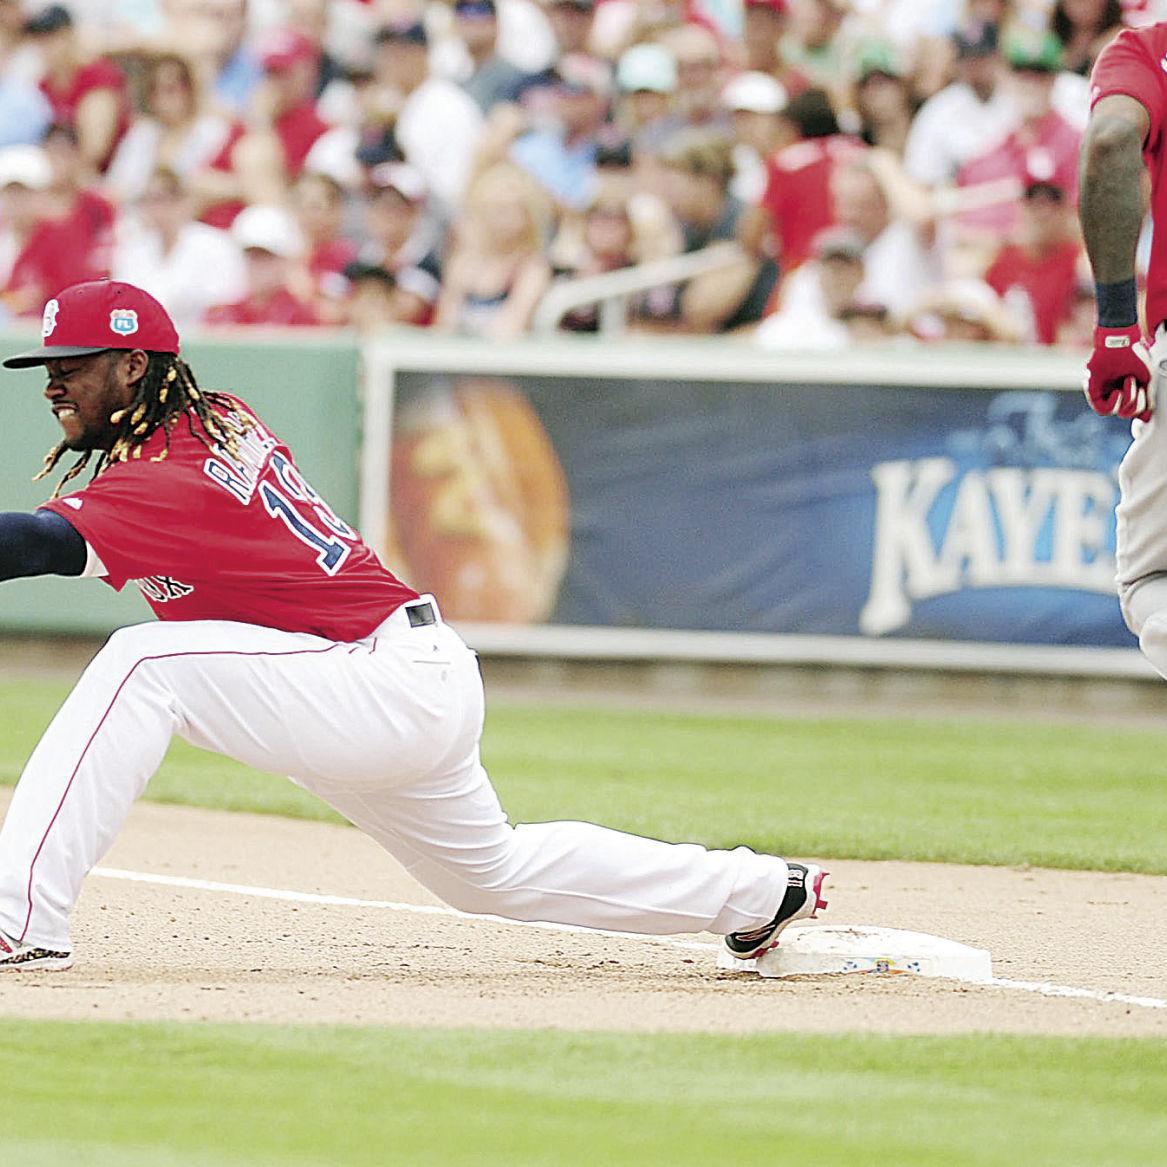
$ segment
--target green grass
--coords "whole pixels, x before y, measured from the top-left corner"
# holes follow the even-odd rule
[[[722,846],[742,843],[780,854],[845,858],[891,858],[1167,873],[1167,733],[1059,725],[891,720],[793,720],[491,705],[484,746],[486,763],[513,821],[580,817],[644,834]],[[280,777],[261,775],[177,742],[147,793],[158,800],[317,818],[335,818],[327,808]],[[66,691],[59,683],[0,684],[0,782],[11,783]]]
[[[499,1032],[32,1023],[7,1021],[0,1053],[0,1115],[5,1161],[30,1167],[70,1162],[90,1167],[232,1166],[353,1167],[392,1164],[489,1167],[495,1165],[711,1164],[724,1161],[826,1167],[871,1163],[907,1167],[1137,1165],[1163,1163],[1167,1146],[1167,1042],[1040,1039],[987,1036],[939,1038],[568,1034],[556,1032]]]

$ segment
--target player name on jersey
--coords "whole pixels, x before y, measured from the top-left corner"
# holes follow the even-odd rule
[[[256,420],[253,428],[239,438],[237,456],[233,457],[223,446],[215,446],[215,456],[206,459],[203,468],[205,474],[236,497],[243,505],[249,503],[254,494],[259,479],[271,453],[277,446],[277,440]]]
[[[860,615],[860,630],[867,635],[887,634],[909,623],[914,602],[972,588],[1035,587],[1083,590],[1111,595],[1115,586],[1115,559],[1108,542],[1108,520],[1114,510],[1119,489],[1111,473],[1086,469],[1001,467],[961,472],[957,462],[945,456],[884,462],[871,469],[877,497],[870,592]]]

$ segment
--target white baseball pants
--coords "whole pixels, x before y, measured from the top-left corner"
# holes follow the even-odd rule
[[[1117,510],[1116,555],[1120,605],[1129,629],[1139,637],[1141,650],[1157,671],[1167,679],[1167,327],[1160,325],[1151,352],[1155,383],[1155,410],[1149,422],[1132,422],[1133,440],[1119,468],[1120,498]]]
[[[761,926],[772,918],[786,891],[786,862],[748,850],[712,851],[694,844],[666,844],[578,821],[510,826],[478,757],[485,702],[475,656],[445,623],[411,628],[403,607],[369,638],[351,644],[232,622],[161,622],[128,627],[114,634],[90,664],[32,754],[17,787],[0,835],[0,931],[20,941],[55,950],[71,949],[69,919],[84,877],[110,847],[134,802],[161,763],[173,735],[265,771],[284,774],[321,797],[394,855],[413,876],[449,904],[468,912],[652,934],[707,930],[722,933]]]

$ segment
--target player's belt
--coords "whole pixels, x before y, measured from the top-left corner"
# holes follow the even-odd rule
[[[428,601],[408,603],[403,605],[411,628],[435,625],[438,621],[434,604]]]
[[[396,607],[379,627],[369,634],[370,638],[386,636],[419,628],[437,625],[443,623],[440,610],[432,595],[425,594]]]

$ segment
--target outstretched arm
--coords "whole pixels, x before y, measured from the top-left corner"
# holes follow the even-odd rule
[[[84,571],[87,559],[87,547],[84,539],[66,519],[50,511],[39,511],[31,513],[15,512],[0,513],[0,580],[49,574],[79,576]]]
[[[1109,94],[1093,108],[1082,146],[1080,162],[1080,218],[1087,251],[1095,277],[1098,313],[1093,352],[1087,364],[1085,391],[1091,407],[1100,414],[1149,420],[1153,412],[1151,364],[1138,321],[1135,255],[1144,215],[1142,148],[1150,127],[1150,117],[1142,103],[1124,94]]]

